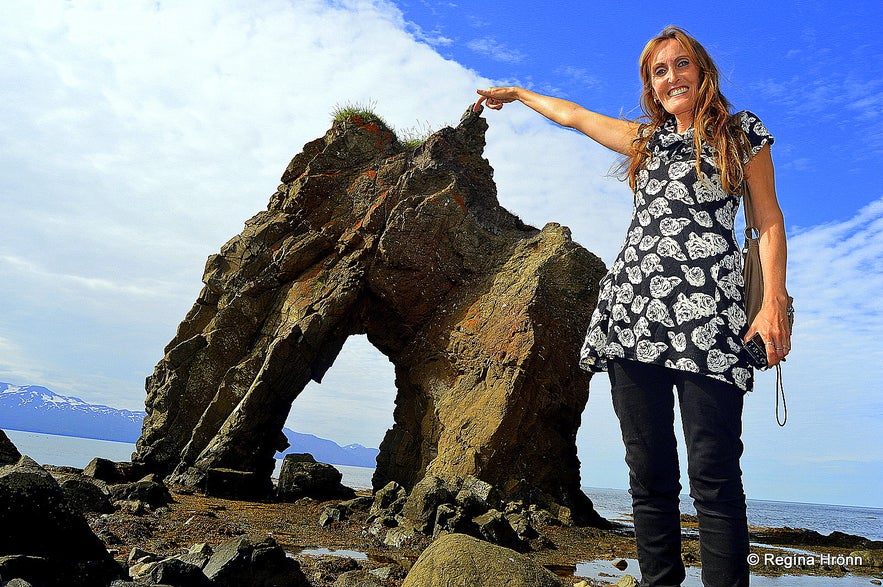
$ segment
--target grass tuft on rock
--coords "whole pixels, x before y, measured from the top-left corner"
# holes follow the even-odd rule
[[[371,101],[366,104],[354,102],[348,102],[336,105],[331,113],[334,122],[340,122],[353,116],[361,118],[367,122],[374,122],[390,129],[396,136],[399,146],[405,150],[412,150],[422,145],[433,132],[428,123],[421,123],[416,126],[403,129],[396,129],[375,112],[376,102]]]

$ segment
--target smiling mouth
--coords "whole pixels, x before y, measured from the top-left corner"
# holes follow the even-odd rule
[[[668,96],[673,97],[686,93],[689,89],[687,87],[679,87],[673,89],[669,91]]]

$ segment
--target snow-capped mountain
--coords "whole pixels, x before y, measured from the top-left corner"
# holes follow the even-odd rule
[[[59,395],[44,387],[38,386],[17,386],[0,381],[0,429],[14,430],[104,440],[133,443],[140,437],[145,411],[134,411],[87,403],[79,398]],[[307,434],[298,433],[286,428],[282,430],[291,445],[284,453],[276,454],[277,458],[289,453],[311,453],[318,462],[374,468],[378,449],[355,444],[340,446],[332,441]]]
[[[0,382],[0,428],[123,442],[135,442],[140,434],[145,412],[118,409],[103,405],[89,404],[78,398],[59,395],[44,387],[36,386],[17,386]]]
[[[277,458],[290,453],[311,453],[317,461],[332,464],[346,465],[372,468],[376,467],[376,460],[379,450],[375,448],[367,448],[359,444],[350,444],[342,447],[332,441],[307,434],[298,433],[284,427],[283,431],[291,446],[283,452],[277,454]]]

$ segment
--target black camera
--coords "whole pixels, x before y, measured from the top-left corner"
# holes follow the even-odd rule
[[[755,367],[760,369],[764,369],[768,367],[766,345],[760,333],[756,333],[748,342],[742,344],[747,352],[749,358],[749,362]]]

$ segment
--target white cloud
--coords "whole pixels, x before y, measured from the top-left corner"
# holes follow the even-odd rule
[[[442,57],[412,35],[397,8],[385,2],[265,1],[254,3],[230,2],[8,3],[0,31],[4,109],[0,113],[0,276],[8,290],[0,334],[19,350],[0,356],[0,370],[16,382],[58,386],[57,392],[133,409],[143,403],[143,382],[198,292],[205,258],[242,229],[243,222],[264,207],[290,157],[328,128],[333,107],[349,102],[375,103],[377,111],[396,128],[438,127],[455,122],[489,81]],[[609,255],[619,239],[598,206],[611,207],[626,216],[629,198],[603,175],[613,158],[583,139],[560,131],[523,109],[513,107],[492,116],[488,148],[503,205],[530,223],[567,222],[580,242]],[[342,440],[376,444],[392,415],[388,405],[382,424],[378,419],[373,442],[364,436]],[[312,390],[298,406],[307,411]],[[615,195],[602,205],[607,191]]]
[[[525,58],[524,54],[516,49],[511,48],[493,38],[488,37],[484,38],[473,39],[466,44],[467,48],[475,52],[486,56],[496,61],[511,63],[519,63]]]

